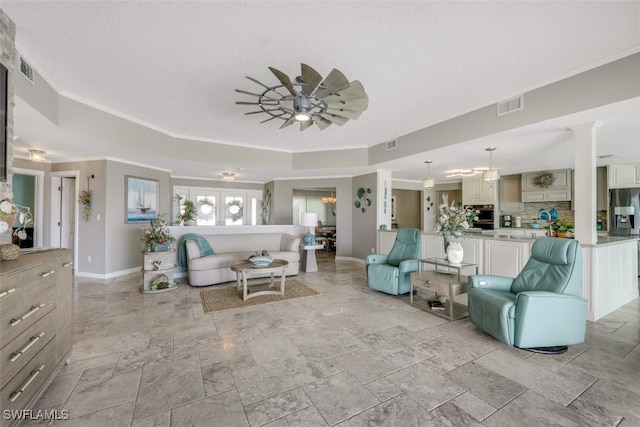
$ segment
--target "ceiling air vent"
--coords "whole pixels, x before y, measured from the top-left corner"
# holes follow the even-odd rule
[[[20,71],[22,75],[26,78],[33,84],[34,82],[33,72],[33,68],[27,63],[23,57],[20,57]]]
[[[497,104],[497,116],[501,116],[510,113],[524,109],[524,95],[519,95],[519,96],[506,100],[502,101]]]
[[[391,150],[397,148],[397,140],[393,139],[395,140],[387,141],[386,144],[386,150]]]

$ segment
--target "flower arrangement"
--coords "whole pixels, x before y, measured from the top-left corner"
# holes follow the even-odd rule
[[[462,235],[462,231],[469,229],[478,217],[479,211],[465,207],[457,206],[453,200],[449,206],[447,203],[447,198],[443,194],[443,202],[439,208],[439,214],[436,220],[436,233],[446,236],[460,237]]]
[[[170,249],[175,245],[176,239],[172,236],[168,226],[168,221],[165,214],[161,214],[155,219],[151,220],[149,227],[143,228],[144,240],[147,250],[154,251],[158,244],[166,244]]]
[[[91,216],[92,206],[92,191],[88,190],[82,190],[79,195],[78,202],[83,208],[83,217],[85,221],[89,221]]]
[[[14,230],[12,234],[21,240],[25,240],[27,237],[26,226],[33,224],[33,215],[29,207],[16,204],[11,199],[5,199],[0,202],[0,219],[7,224],[10,229],[15,224],[16,220],[19,220],[21,226]]]
[[[532,181],[535,186],[543,188],[547,188],[554,184],[555,179],[555,175],[553,173],[546,171],[542,171],[534,177]]]

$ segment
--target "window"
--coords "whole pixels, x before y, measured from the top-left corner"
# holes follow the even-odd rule
[[[190,187],[181,187],[175,186],[173,192],[195,202],[197,211],[196,225],[258,225],[260,200],[262,195],[262,191],[250,190],[219,190],[210,188]],[[177,216],[182,208],[174,198],[173,213],[174,223],[177,223]]]

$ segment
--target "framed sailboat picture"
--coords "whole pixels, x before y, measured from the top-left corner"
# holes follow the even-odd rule
[[[135,223],[151,221],[157,217],[157,212],[159,200],[159,182],[156,180],[131,176],[125,176],[125,213],[126,223]]]

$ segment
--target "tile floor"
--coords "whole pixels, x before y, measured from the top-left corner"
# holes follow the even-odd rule
[[[203,314],[198,289],[185,286],[166,294],[144,295],[138,291],[142,277],[135,275],[106,282],[77,278],[74,288],[74,344],[70,364],[63,368],[39,400],[36,408],[69,410],[70,420],[57,422],[65,426],[273,426],[454,426],[467,425],[530,426],[640,426],[640,301],[636,300],[603,319],[589,325],[586,343],[572,346],[567,353],[557,356],[538,355],[506,346],[479,331],[466,319],[451,323],[409,305],[407,297],[393,297],[368,290],[362,264],[333,260],[329,254],[319,261],[320,273],[300,274],[297,278],[322,294],[315,296],[214,314]]]

